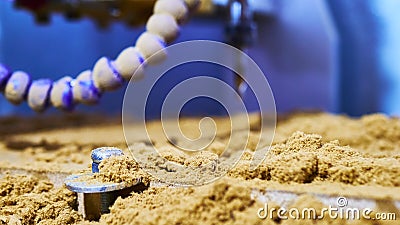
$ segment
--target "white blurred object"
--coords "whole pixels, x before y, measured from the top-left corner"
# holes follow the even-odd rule
[[[387,81],[386,82],[385,92],[384,90],[381,97],[382,104],[381,102],[380,110],[392,115],[400,116],[400,106],[399,102],[400,92],[400,67],[398,63],[398,58],[400,50],[400,27],[398,23],[400,16],[397,11],[400,7],[400,1],[390,1],[378,2],[374,1],[372,3],[375,9],[375,15],[381,24],[381,39],[378,53],[379,55],[379,63],[384,70],[380,79]]]
[[[320,110],[334,112],[338,110],[337,102],[338,90],[338,64],[337,60],[338,42],[338,35],[326,1],[316,0],[281,0],[279,3],[279,9],[274,16],[272,20],[263,20],[257,21],[258,27],[258,39],[254,46],[249,49],[249,53],[265,72],[273,90],[278,111],[281,112],[289,112],[295,110]]]

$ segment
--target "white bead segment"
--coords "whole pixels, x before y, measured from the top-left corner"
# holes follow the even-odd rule
[[[56,108],[64,110],[71,110],[73,107],[73,97],[71,84],[72,78],[68,76],[66,76],[53,83],[53,86],[50,93],[50,101],[52,105]]]
[[[188,9],[184,1],[182,0],[159,0],[155,3],[154,10],[154,14],[157,14],[166,13],[171,15],[180,23],[184,22],[187,19],[189,10]]]
[[[20,71],[15,71],[11,76],[7,82],[5,89],[5,96],[7,100],[14,104],[19,104],[23,102],[25,98],[29,88],[31,81],[30,77],[27,73]]]
[[[99,91],[94,85],[93,79],[92,77],[92,73],[90,70],[86,70],[79,74],[74,81],[72,87],[72,91],[75,104],[76,103],[80,103],[90,105],[95,104],[99,101],[101,93]]]
[[[137,40],[136,42],[136,46],[139,51],[143,56],[148,64],[156,64],[162,61],[166,58],[167,54],[165,48],[166,46],[163,40],[159,36],[148,32],[144,32]]]
[[[147,23],[146,28],[150,33],[155,34],[161,37],[168,43],[169,43],[175,40],[179,33],[179,27],[175,19],[172,15],[165,13],[161,13],[159,14],[155,14],[150,17]]]
[[[187,6],[190,10],[194,10],[195,9],[199,6],[201,1],[199,0],[184,0]]]
[[[96,63],[93,69],[93,70],[92,74],[95,87],[99,89],[101,91],[112,91],[117,89],[122,85],[123,81],[122,77],[118,73],[118,71],[116,71],[114,63],[111,61],[106,57],[101,57]]]
[[[115,66],[115,67],[118,72],[126,81],[130,81],[131,79],[134,81],[138,80],[143,78],[144,74],[144,62],[144,58],[138,50],[134,47],[128,47],[122,51],[114,62]]]
[[[27,101],[30,108],[31,108],[35,111],[40,112],[44,111],[48,105],[50,96],[50,92],[52,87],[52,81],[48,79],[41,79],[33,82],[32,83],[29,89]]]

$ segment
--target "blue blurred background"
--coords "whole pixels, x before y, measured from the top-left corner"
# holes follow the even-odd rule
[[[257,40],[248,50],[248,54],[254,59],[266,75],[275,96],[278,113],[290,112],[296,110],[320,110],[357,116],[374,112],[382,112],[392,115],[400,115],[400,65],[397,61],[400,57],[400,0],[338,0],[334,1],[320,0],[287,0],[275,1],[271,0],[265,16],[259,16],[255,19],[258,26]],[[130,27],[122,23],[113,23],[105,29],[100,29],[93,21],[86,19],[72,22],[67,20],[61,15],[53,15],[49,25],[38,25],[29,11],[14,9],[12,1],[4,1],[0,2],[0,61],[16,70],[28,71],[34,79],[48,77],[55,80],[66,75],[75,76],[84,70],[92,68],[97,59],[104,55],[114,59],[122,49],[135,43],[136,38],[144,31],[144,26]],[[206,16],[194,16],[182,29],[178,42],[188,40],[201,39],[225,41],[225,21],[220,17],[214,15]],[[114,114],[121,112],[124,89],[104,95],[99,105],[92,107],[79,106],[76,110],[80,112],[96,112]],[[190,115],[222,114],[226,111],[214,101],[202,99],[191,101],[185,108],[185,114]],[[0,115],[29,115],[34,113],[25,105],[13,106],[0,96]],[[214,76],[233,84],[232,74],[217,66],[201,66],[202,73]],[[165,88],[161,83],[159,95],[162,96],[168,86],[186,76],[190,77],[193,68],[189,68],[170,76],[165,81]],[[150,116],[156,116],[159,103],[154,103],[154,109]],[[210,92],[218,94],[218,90],[210,88]],[[51,109],[50,113],[57,112]]]

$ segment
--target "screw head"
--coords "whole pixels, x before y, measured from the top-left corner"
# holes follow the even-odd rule
[[[94,173],[98,173],[99,171],[98,165],[99,167],[99,165],[104,159],[109,158],[112,156],[119,156],[123,155],[123,151],[121,149],[113,147],[102,147],[92,150],[91,156],[92,162],[92,172]]]
[[[121,149],[114,147],[101,147],[93,150],[92,149],[91,158],[94,164],[95,163],[99,163],[104,160],[104,159],[109,158],[112,156],[119,156],[123,155],[123,151]]]

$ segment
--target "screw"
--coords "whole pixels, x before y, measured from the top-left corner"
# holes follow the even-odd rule
[[[112,156],[119,156],[123,155],[122,150],[112,147],[102,147],[93,150],[91,154],[92,162],[92,173],[75,175],[72,175],[66,178],[65,183],[67,188],[72,191],[77,193],[78,197],[78,210],[86,220],[98,220],[102,214],[109,213],[109,207],[113,205],[115,201],[119,196],[124,197],[128,196],[133,191],[141,191],[145,189],[144,185],[138,185],[140,181],[135,185],[131,186],[127,186],[124,182],[120,183],[105,183],[93,181],[93,174],[99,172],[98,166],[103,160]]]
[[[94,149],[91,154],[92,164],[92,172],[94,173],[98,173],[99,171],[98,165],[105,159],[109,158],[112,156],[119,156],[123,155],[123,154],[122,150],[114,147],[102,147],[100,148]]]

